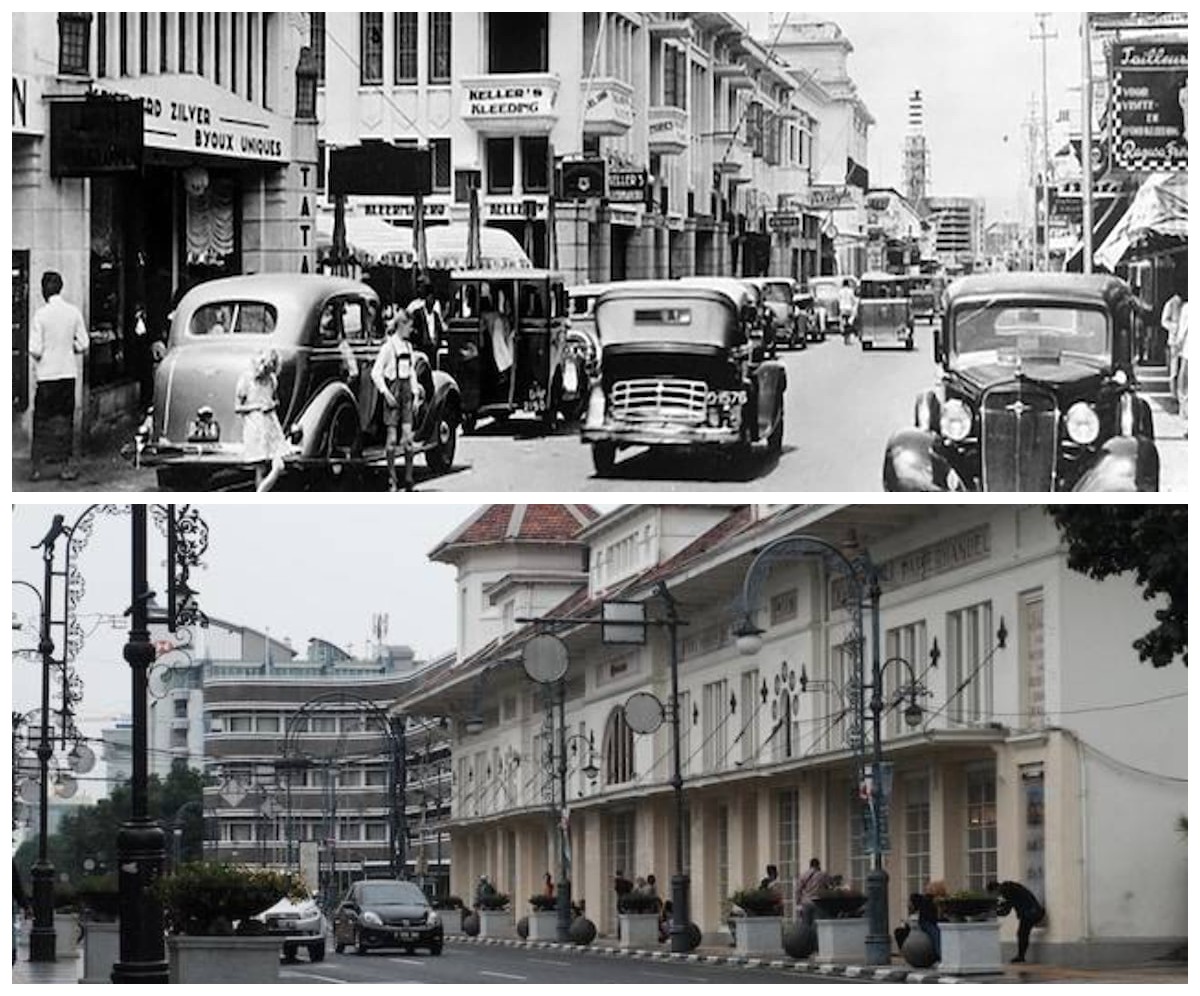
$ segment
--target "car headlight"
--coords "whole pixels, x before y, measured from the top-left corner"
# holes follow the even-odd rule
[[[606,398],[602,387],[598,383],[592,387],[589,397],[586,419],[586,426],[593,429],[601,427],[604,422],[606,407]]]
[[[1074,442],[1085,445],[1093,443],[1099,436],[1100,427],[1098,415],[1092,405],[1082,400],[1072,405],[1066,415],[1066,427],[1068,435]]]
[[[363,912],[360,916],[361,923],[371,926],[382,926],[383,921],[377,913],[368,910]]]
[[[950,399],[942,407],[940,421],[940,428],[942,435],[951,440],[957,442],[966,439],[970,433],[973,422],[973,417],[970,407],[959,399]]]
[[[436,911],[430,910],[427,916],[427,922],[431,925],[437,925],[440,921],[440,917]]]

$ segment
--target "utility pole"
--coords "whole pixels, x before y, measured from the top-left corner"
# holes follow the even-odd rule
[[[1048,104],[1048,57],[1047,42],[1058,38],[1057,32],[1049,33],[1046,29],[1046,23],[1051,15],[1045,12],[1035,14],[1038,24],[1038,32],[1030,36],[1031,40],[1040,41],[1042,46],[1042,167],[1043,229],[1043,271],[1050,271],[1049,237],[1050,219],[1049,184],[1050,162]],[[1086,154],[1090,156],[1090,150],[1086,150]]]
[[[1093,196],[1092,122],[1093,80],[1092,76],[1090,15],[1086,11],[1081,14],[1082,77],[1082,133],[1081,138],[1082,192],[1082,272],[1089,275],[1093,270],[1094,205]]]

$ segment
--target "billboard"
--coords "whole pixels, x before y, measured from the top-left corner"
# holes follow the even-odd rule
[[[1119,41],[1113,45],[1110,64],[1113,96],[1112,156],[1115,166],[1135,172],[1186,171],[1188,166],[1186,115],[1187,109],[1187,43],[1183,41]]]

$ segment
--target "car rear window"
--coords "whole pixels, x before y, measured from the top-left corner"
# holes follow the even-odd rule
[[[692,321],[692,313],[690,309],[684,308],[662,308],[658,309],[637,309],[634,313],[635,324],[642,325],[690,325]]]
[[[192,316],[189,330],[192,335],[203,336],[238,335],[271,335],[276,327],[277,313],[274,306],[265,302],[245,301],[225,301],[205,305],[197,309]]]
[[[792,293],[788,285],[780,283],[767,284],[765,288],[765,295],[767,300],[778,303],[786,303],[790,304],[792,300]]]

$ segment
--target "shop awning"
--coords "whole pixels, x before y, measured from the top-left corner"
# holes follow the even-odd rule
[[[1129,253],[1166,245],[1187,243],[1188,209],[1187,173],[1158,173],[1148,177],[1136,194],[1128,210],[1094,253],[1094,262],[1112,271]]]
[[[394,225],[376,218],[347,215],[345,220],[348,248],[361,266],[384,265],[407,267],[414,265],[416,258],[412,227]],[[459,269],[467,267],[468,224],[452,223],[448,225],[425,225],[427,261],[430,269]],[[532,268],[532,263],[516,239],[508,231],[483,225],[480,230],[480,268]],[[332,214],[321,214],[317,223],[317,249],[319,255],[327,255],[332,247],[333,219]]]

